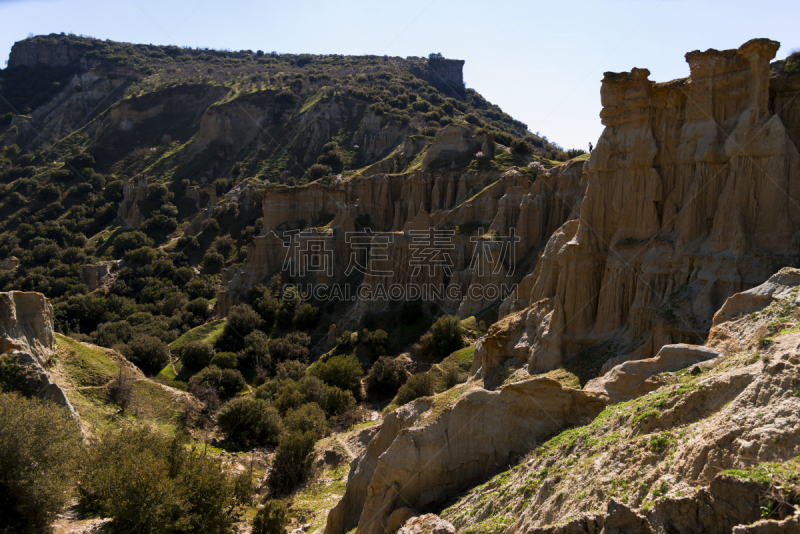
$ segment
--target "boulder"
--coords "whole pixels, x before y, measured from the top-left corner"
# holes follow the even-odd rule
[[[775,301],[791,296],[792,289],[800,284],[800,269],[785,267],[769,278],[767,282],[746,291],[735,294],[726,300],[724,304],[714,316],[713,321],[714,326],[746,314],[759,311]],[[793,303],[796,307],[800,303],[800,298],[795,294]]]
[[[584,390],[596,393],[613,403],[632,399],[659,388],[663,384],[653,376],[661,373],[681,370],[703,361],[718,357],[721,353],[703,346],[683,344],[664,345],[655,357],[641,360],[627,361],[615,366],[602,376],[591,380],[585,385]]]
[[[457,534],[457,531],[451,523],[434,514],[425,514],[409,518],[397,532],[397,534]],[[386,532],[395,532],[390,527]],[[409,510],[406,507],[399,510]]]

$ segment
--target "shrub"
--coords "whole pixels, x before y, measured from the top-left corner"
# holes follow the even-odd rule
[[[218,349],[241,350],[245,345],[245,338],[251,333],[262,328],[263,321],[259,315],[247,304],[242,304],[232,308],[230,312],[222,333],[215,343],[215,345]]]
[[[306,402],[305,396],[294,380],[286,379],[280,385],[274,395],[274,403],[282,415],[286,413],[290,410],[297,408]]]
[[[307,172],[309,180],[313,181],[325,176],[333,174],[333,169],[329,166],[316,163],[310,166]]]
[[[224,399],[232,397],[242,390],[245,385],[245,381],[242,375],[238,370],[230,369],[221,369],[214,365],[210,365],[193,376],[190,380],[190,387],[195,386],[205,386],[210,387],[217,391],[220,397]]]
[[[286,508],[284,504],[277,500],[269,500],[265,502],[264,507],[258,510],[252,522],[252,534],[285,534],[288,521],[286,515]]]
[[[128,321],[124,320],[114,322],[101,324],[91,335],[93,343],[101,346],[110,348],[118,344],[124,344],[129,342],[133,335],[133,329]]]
[[[277,314],[279,307],[279,303],[277,299],[268,293],[266,293],[253,301],[252,306],[255,311],[259,314],[264,322],[265,327],[270,328],[275,324]]]
[[[352,393],[349,391],[342,390],[338,387],[330,386],[327,391],[328,395],[326,406],[326,412],[333,417],[353,409],[356,405],[356,401]]]
[[[58,185],[52,183],[45,186],[37,191],[37,196],[39,200],[48,201],[54,200],[58,199],[61,193],[61,190]]]
[[[271,358],[269,354],[269,339],[265,333],[259,330],[255,330],[246,336],[244,340],[244,348],[241,354],[241,359],[248,365],[256,369],[266,370],[271,368]]]
[[[330,431],[325,412],[320,407],[316,402],[309,402],[296,409],[292,409],[288,410],[284,420],[285,429],[289,432],[297,432],[301,433],[310,432],[314,435],[317,440],[327,435]]]
[[[292,491],[306,476],[311,466],[313,448],[316,440],[314,432],[288,432],[281,437],[267,481],[269,486],[278,494],[286,494]]]
[[[224,264],[225,260],[223,256],[216,251],[211,249],[205,253],[202,260],[203,268],[210,273],[218,274]]]
[[[435,389],[434,378],[429,372],[410,376],[406,382],[399,390],[394,402],[401,406],[418,398],[429,396],[435,394]]]
[[[296,308],[294,317],[292,323],[295,328],[302,329],[310,329],[317,326],[319,318],[319,309],[307,303],[304,303]]]
[[[168,199],[169,191],[165,185],[161,184],[149,184],[147,188],[147,196],[148,200],[159,206]]]
[[[187,303],[185,309],[193,315],[203,321],[207,320],[211,313],[210,302],[204,298],[196,298]]]
[[[307,366],[301,362],[296,360],[287,360],[280,363],[276,367],[276,378],[281,381],[288,378],[295,381],[299,381],[306,376],[306,372]]]
[[[189,448],[181,437],[171,438],[151,428],[131,426],[117,432],[109,431],[91,447],[81,478],[80,503],[86,510],[112,518],[111,531],[162,533],[197,531],[220,533],[227,532],[238,517],[235,481],[225,474],[220,463]]]
[[[467,378],[467,374],[461,370],[455,362],[451,361],[446,361],[439,365],[441,372],[441,381],[442,389],[446,390],[451,388],[458,384],[465,382]]]
[[[22,194],[18,192],[13,192],[9,197],[9,202],[13,205],[20,206],[25,204],[28,202],[27,198],[22,195]]]
[[[236,369],[238,366],[238,358],[236,353],[230,352],[221,352],[214,355],[211,361],[211,364],[224,369]]]
[[[366,378],[366,386],[370,394],[387,395],[392,395],[396,394],[398,390],[407,380],[407,373],[405,367],[401,362],[386,356],[382,356],[376,362],[370,370]]]
[[[16,394],[0,393],[0,482],[0,516],[5,527],[14,532],[38,532],[47,529],[56,514],[66,504],[74,477],[75,462],[81,450],[81,435],[78,425],[66,409],[51,402],[25,398]]]
[[[292,332],[284,337],[271,340],[269,346],[269,350],[273,361],[278,362],[289,360],[307,361],[309,352],[307,347],[310,343],[310,339],[308,335],[300,332]]]
[[[251,444],[263,445],[276,444],[282,431],[281,419],[277,409],[271,405],[268,401],[251,397],[243,397],[232,400],[223,407],[218,416],[218,424],[229,440],[243,446]]]
[[[152,264],[156,257],[156,253],[150,246],[144,246],[137,249],[127,251],[124,256],[126,260],[140,266]]]
[[[380,329],[370,332],[366,328],[363,332],[364,338],[363,343],[374,360],[387,354],[388,338],[388,333]]]
[[[183,364],[191,370],[198,370],[204,368],[210,364],[215,353],[214,349],[209,343],[202,341],[192,341],[183,346],[181,353],[181,360]]]
[[[130,231],[122,234],[116,237],[113,243],[114,254],[116,258],[121,258],[127,251],[137,249],[146,246],[152,246],[154,241],[141,231]]]
[[[161,339],[148,335],[134,336],[123,348],[122,352],[125,357],[147,374],[155,375],[169,363],[169,348]]]
[[[464,346],[463,331],[460,321],[456,316],[443,316],[438,319],[431,328],[430,333],[425,335],[421,340],[422,353],[425,355],[431,355],[446,356],[459,349]]]
[[[337,355],[324,362],[320,361],[310,370],[311,374],[318,377],[325,383],[351,392],[354,398],[359,402],[362,398],[361,384],[360,377],[364,374],[362,368],[355,355]]]

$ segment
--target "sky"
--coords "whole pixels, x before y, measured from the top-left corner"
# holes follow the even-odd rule
[[[800,1],[611,0],[510,1],[462,0],[351,0],[347,1],[315,0],[263,1],[237,0],[0,0],[0,59],[6,60],[14,42],[33,35],[66,32],[119,41],[236,50],[245,49],[292,53],[421,56],[440,51],[445,57],[465,60],[464,75],[465,83],[516,119],[565,148],[585,148],[601,134],[599,90],[604,71],[627,71],[634,67],[650,69],[653,81],[666,81],[687,76],[689,71],[683,55],[693,50],[736,48],[751,38],[766,37],[782,42],[777,58],[784,59],[793,48],[800,48]]]

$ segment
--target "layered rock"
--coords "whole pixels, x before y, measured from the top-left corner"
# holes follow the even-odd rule
[[[351,311],[351,317],[383,309],[393,298],[381,296],[392,288],[403,288],[403,299],[411,297],[409,285],[420,288],[416,296],[439,303],[447,311],[467,318],[505,296],[519,277],[515,263],[525,262],[566,219],[576,216],[585,185],[579,164],[569,162],[540,175],[531,186],[528,174],[515,168],[505,171],[454,171],[432,172],[414,171],[403,174],[374,174],[327,186],[319,182],[303,187],[267,186],[262,194],[264,234],[254,240],[243,266],[223,275],[224,290],[218,295],[219,309],[223,316],[247,288],[269,276],[296,263],[307,263],[310,253],[302,240],[315,239],[314,228],[326,235],[325,251],[331,253],[335,264],[334,275],[313,273],[316,283],[340,282],[352,272],[354,256],[360,263],[362,298]],[[425,154],[435,154],[433,162],[452,157],[451,145],[463,142],[468,154],[474,142],[462,127],[446,127]],[[285,246],[281,255],[278,240],[282,234]],[[494,142],[482,136],[477,145]],[[433,287],[430,299],[421,293]],[[479,239],[481,228],[485,236]]]
[[[361,534],[383,534],[395,510],[406,508],[423,511],[431,509],[493,473],[528,451],[532,445],[553,436],[566,427],[593,419],[604,407],[603,401],[595,395],[564,387],[550,378],[534,378],[508,385],[497,391],[488,391],[479,387],[459,386],[456,392],[462,394],[452,405],[435,406],[403,431],[376,435],[373,441],[395,436],[387,447],[383,441],[377,442],[374,450],[378,455],[362,455],[355,464],[342,502],[348,502],[349,517],[358,514],[354,505],[364,499],[356,533]],[[348,526],[337,506],[329,517],[325,534],[336,534]]]
[[[27,370],[28,389],[37,392],[38,396],[51,400],[67,407],[75,418],[79,417],[61,389],[50,378],[46,370],[52,365],[55,348],[55,339],[53,325],[53,309],[48,299],[40,293],[13,291],[0,294],[0,354],[6,354]]]
[[[117,263],[114,261],[104,261],[93,264],[89,264],[81,266],[80,277],[81,283],[86,285],[90,291],[94,291],[100,287],[109,284],[112,278],[112,270]]]
[[[578,220],[569,222],[552,236],[534,273],[504,305],[504,312],[521,310],[520,328],[508,339],[484,341],[476,356],[473,371],[485,374],[502,359],[513,356],[528,360],[531,372],[551,368],[584,349],[615,338],[639,359],[651,357],[663,344],[702,341],[711,327],[713,314],[729,296],[763,282],[796,254],[800,212],[800,156],[780,117],[769,106],[769,62],[779,46],[775,41],[756,39],[735,50],[692,52],[686,56],[691,72],[690,78],[660,85],[649,80],[647,70],[635,69],[628,73],[606,73],[601,89],[603,133],[584,167],[588,184]],[[493,346],[514,347],[505,353],[491,353]]]

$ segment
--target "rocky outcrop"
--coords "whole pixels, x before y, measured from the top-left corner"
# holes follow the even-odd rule
[[[504,357],[518,356],[528,360],[531,372],[554,367],[582,350],[615,338],[630,351],[638,348],[636,359],[650,358],[663,344],[703,341],[712,325],[712,317],[727,297],[761,283],[796,254],[800,214],[800,156],[781,119],[769,106],[769,62],[779,46],[775,41],[756,39],[735,50],[687,53],[690,78],[660,85],[649,80],[647,70],[606,74],[601,88],[603,133],[584,167],[587,183],[578,221],[570,221],[552,236],[533,275],[504,306],[509,312],[527,305],[517,323],[521,326],[506,340],[485,340],[476,352],[473,370],[488,373],[504,356],[488,352],[498,345],[515,348]]]
[[[412,517],[403,523],[401,529],[391,528],[394,526],[390,520],[388,532],[397,532],[397,534],[458,534],[456,529],[447,521],[433,514],[426,514],[418,516]],[[411,513],[407,507],[397,511],[409,511],[406,513]]]
[[[354,504],[364,498],[357,529],[358,534],[381,534],[387,529],[392,512],[403,507],[421,511],[428,510],[490,475],[528,451],[532,445],[556,434],[565,427],[590,420],[603,409],[604,402],[593,394],[562,387],[557,381],[547,378],[535,378],[510,384],[497,391],[463,385],[458,387],[456,401],[442,405],[443,400],[435,401],[431,410],[400,432],[379,433],[373,440],[392,438],[391,443],[379,442],[374,449],[381,453],[373,456],[365,455],[358,459],[351,477],[343,501],[349,502],[350,518],[358,515]],[[338,534],[347,526],[335,508],[329,517],[325,534]]]
[[[91,292],[101,287],[110,284],[113,278],[112,271],[117,263],[116,261],[104,261],[93,264],[89,264],[81,266],[80,277],[81,283],[86,285]]]
[[[602,369],[603,375],[590,381],[584,386],[584,390],[594,392],[613,403],[628,400],[639,397],[664,385],[665,381],[657,379],[656,375],[685,369],[695,364],[718,357],[722,353],[702,346],[681,344],[663,346],[655,357],[641,360],[629,361],[614,366],[609,370]]]
[[[47,43],[32,42],[27,40],[15,42],[12,46],[8,62],[8,68],[18,67],[16,66],[35,67],[39,65],[45,65],[51,67],[66,67],[75,64],[84,52],[79,48],[66,45],[56,34],[50,34],[51,42]]]
[[[351,462],[346,491],[343,497],[329,513],[324,534],[337,534],[345,531],[355,525],[358,521],[367,496],[367,490],[372,479],[379,458],[389,447],[401,431],[415,424],[421,413],[429,409],[431,405],[429,401],[423,399],[400,408],[387,415],[377,433],[372,438],[364,451]]]
[[[40,397],[51,400],[67,407],[76,419],[77,413],[61,390],[50,378],[46,370],[52,365],[55,348],[55,339],[53,325],[53,308],[49,301],[41,293],[13,291],[0,294],[0,354],[9,355],[13,361],[25,368],[28,383],[26,389],[37,393]]]
[[[128,176],[123,178],[123,200],[120,204],[118,212],[126,226],[130,228],[137,228],[143,219],[140,212],[139,203],[145,201],[147,197],[147,178],[142,175],[131,180]]]

